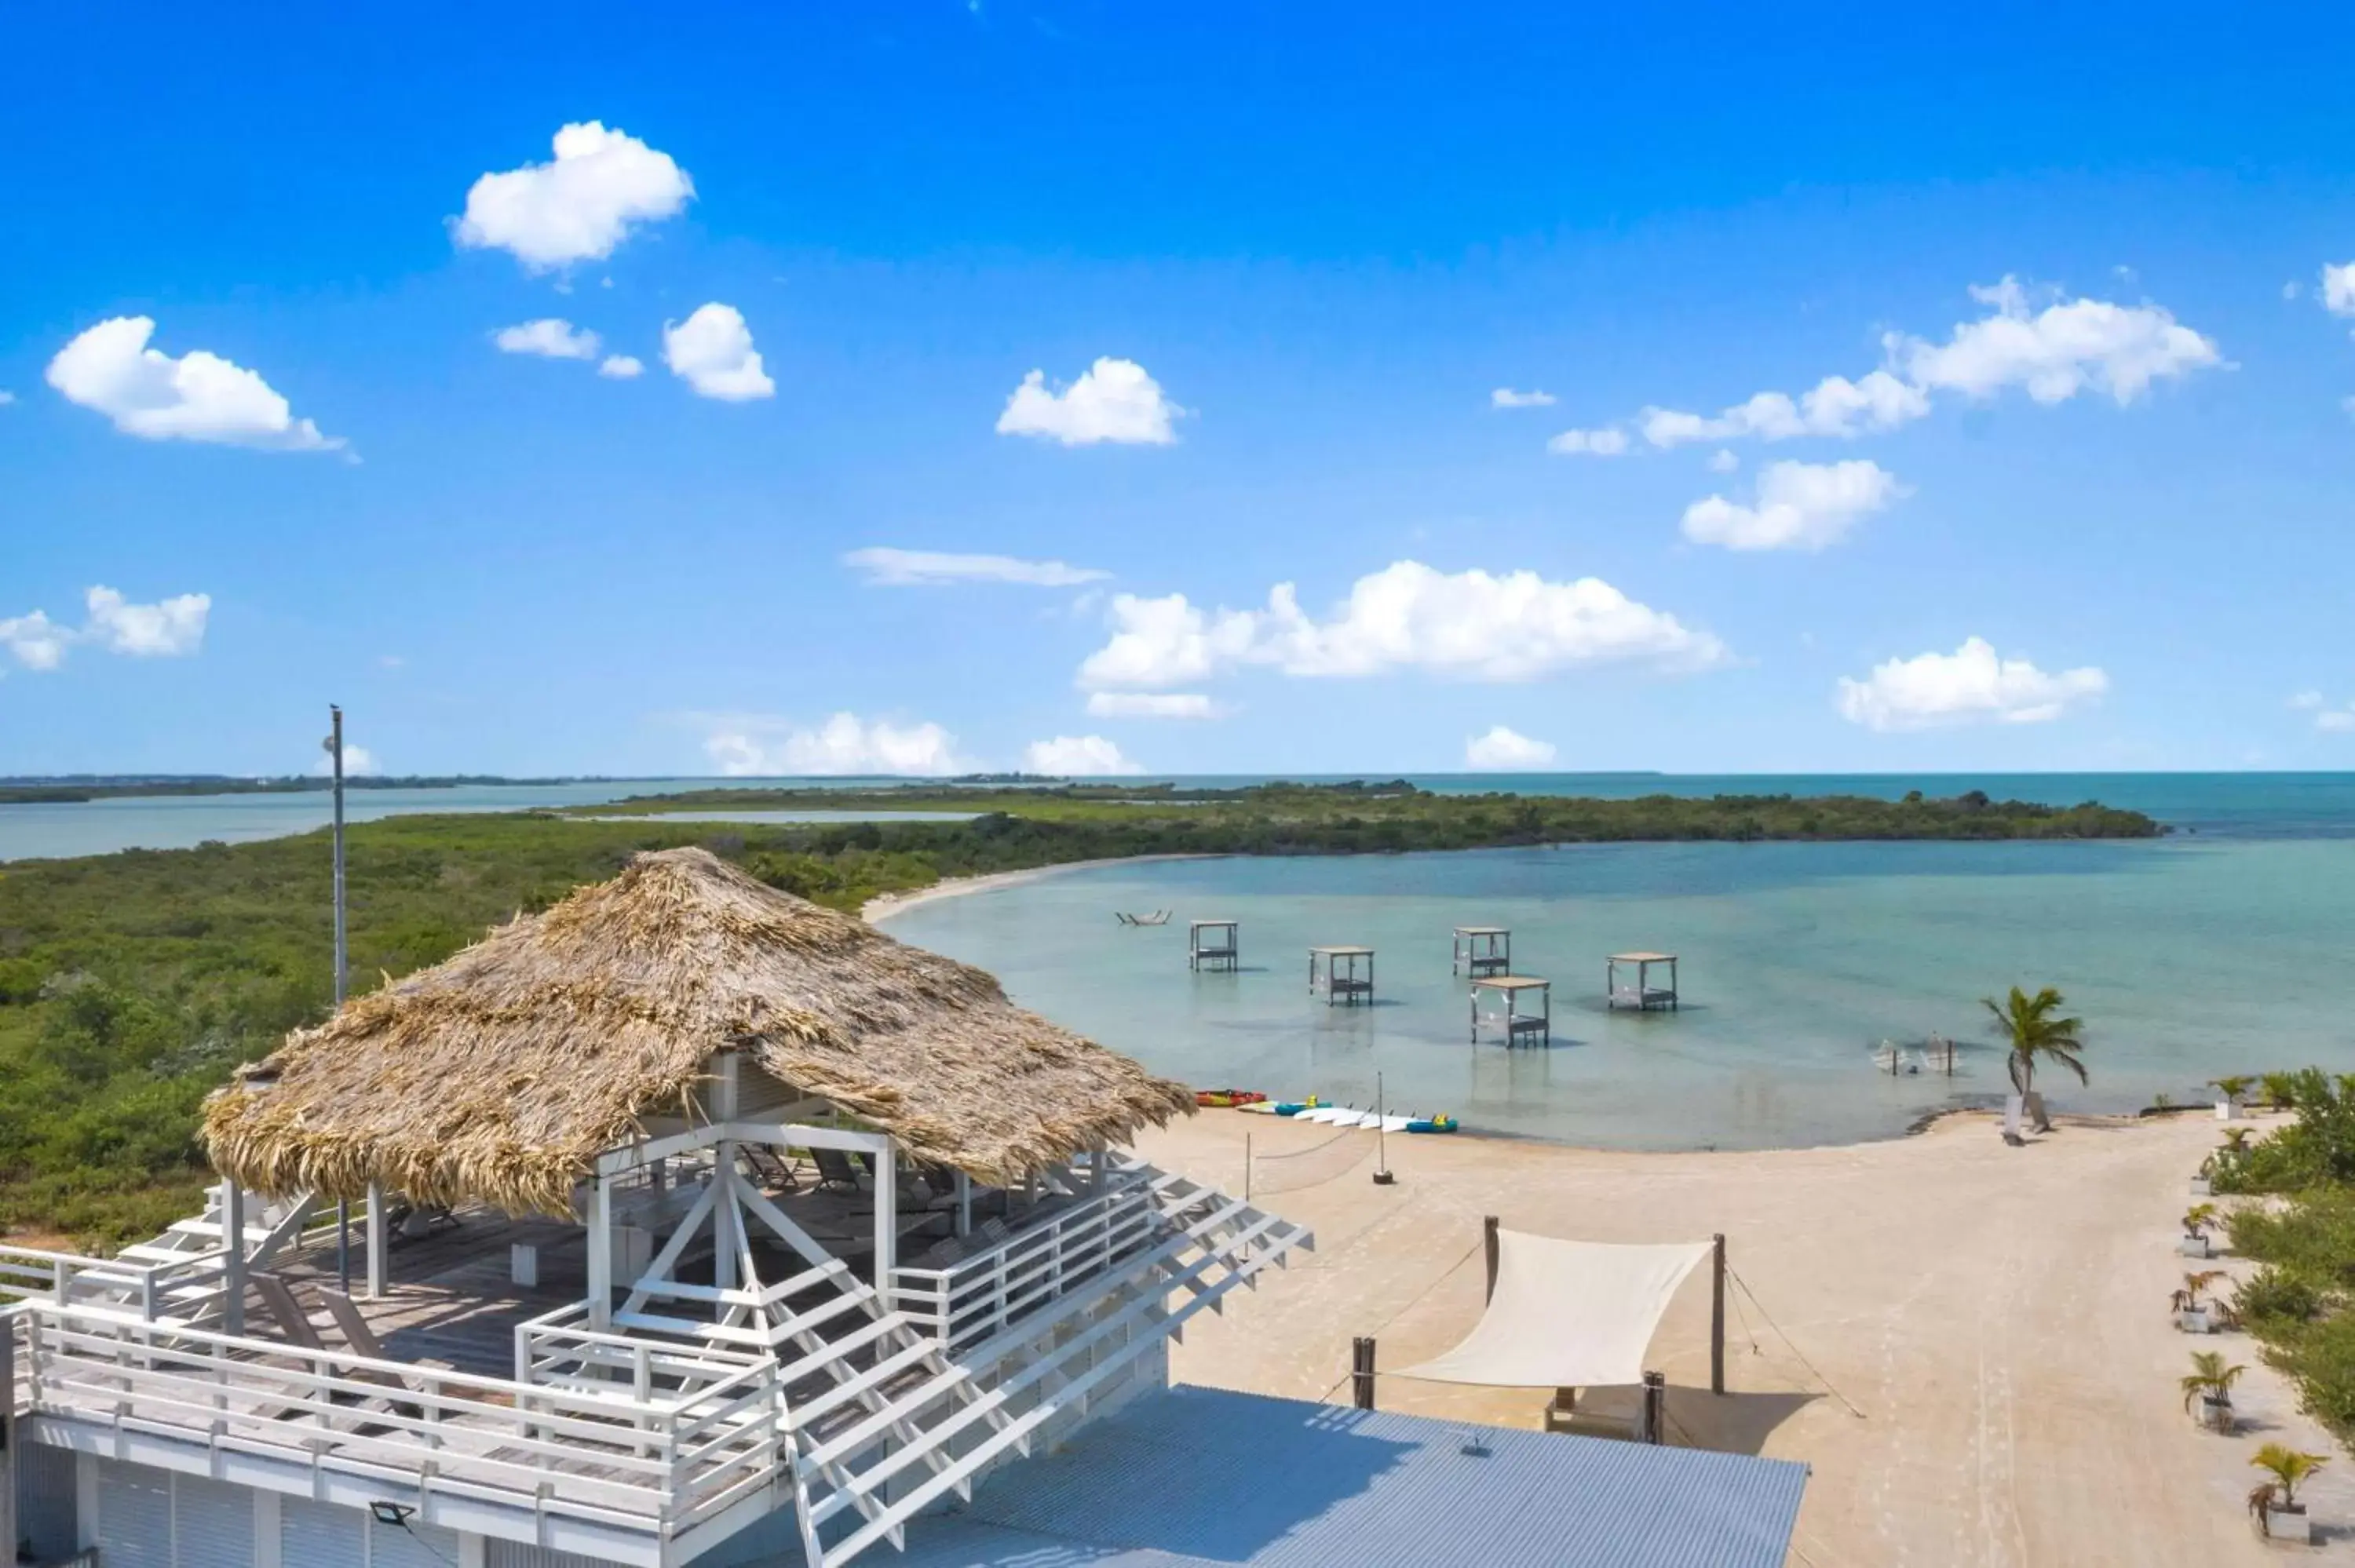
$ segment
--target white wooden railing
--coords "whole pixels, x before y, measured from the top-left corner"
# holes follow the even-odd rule
[[[898,1266],[890,1273],[890,1303],[953,1351],[1002,1334],[1019,1319],[1111,1270],[1167,1230],[1143,1181],[1117,1176],[1108,1191],[1077,1202],[987,1249],[939,1267]]]
[[[46,1299],[62,1306],[102,1306],[135,1313],[151,1321],[161,1316],[192,1317],[197,1298],[218,1297],[225,1274],[226,1248],[192,1252],[180,1260],[147,1263],[97,1259],[0,1243],[0,1301]],[[181,1309],[165,1313],[167,1303]]]
[[[413,1478],[427,1502],[442,1494],[675,1537],[773,1484],[780,1457],[779,1397],[774,1362],[747,1358],[736,1367],[648,1365],[649,1378],[674,1376],[676,1390],[643,1398],[619,1383],[598,1389],[514,1382],[240,1338],[32,1298],[0,1314],[0,1342],[16,1340],[18,1405],[32,1414],[67,1417],[249,1457],[272,1454],[306,1468],[346,1468],[371,1475],[392,1469]]]
[[[711,1347],[663,1341],[588,1328],[589,1303],[576,1300],[517,1325],[515,1330],[515,1381],[529,1386],[604,1393],[624,1393],[640,1403],[696,1397],[752,1367],[775,1364],[774,1357]]]

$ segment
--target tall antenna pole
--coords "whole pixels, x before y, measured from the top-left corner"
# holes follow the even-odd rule
[[[346,999],[348,976],[346,892],[345,792],[343,716],[339,705],[331,705],[331,733],[325,744],[331,758],[333,805],[333,863],[334,1001],[338,1009]],[[348,1199],[338,1201],[336,1256],[339,1288],[348,1296],[351,1284],[350,1254],[350,1207]]]
[[[345,768],[342,712],[339,705],[331,705],[332,730],[329,739],[333,778],[334,998],[338,1008],[345,1000],[347,985],[346,877]]]
[[[1383,1086],[1383,1074],[1377,1072],[1377,1090],[1376,1124],[1378,1150],[1377,1167],[1372,1175],[1373,1183],[1380,1185],[1391,1185],[1395,1178],[1387,1166],[1386,1152],[1386,1097]]]

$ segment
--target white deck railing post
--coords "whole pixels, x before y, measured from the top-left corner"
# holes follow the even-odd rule
[[[223,1181],[223,1198],[220,1210],[223,1245],[223,1322],[225,1333],[234,1336],[243,1336],[246,1285],[246,1256],[244,1247],[245,1192],[234,1179]],[[151,1323],[156,1318],[153,1272],[145,1279],[142,1315]]]

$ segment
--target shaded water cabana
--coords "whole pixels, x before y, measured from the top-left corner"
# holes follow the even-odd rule
[[[1471,1041],[1476,1044],[1481,1038],[1483,1001],[1487,1000],[1495,1021],[1491,1027],[1501,1029],[1506,1045],[1550,1045],[1550,981],[1536,977],[1502,975],[1474,979],[1470,997]]]
[[[203,1478],[277,1562],[328,1563],[278,1529],[364,1532],[376,1508],[447,1562],[580,1562],[681,1568],[735,1535],[836,1568],[955,1492],[1167,1381],[1167,1344],[1187,1319],[1311,1238],[1296,1226],[1115,1150],[1141,1129],[1193,1111],[1193,1092],[1010,1002],[992,976],[766,885],[699,848],[637,854],[623,871],[301,1031],[208,1101],[202,1140],[221,1180],[198,1217],[105,1262],[0,1246],[0,1414],[26,1441],[0,1445],[0,1490],[13,1496],[20,1456],[52,1447],[94,1459],[92,1495],[118,1493],[152,1470]],[[366,1289],[337,1290],[336,1204],[366,1204]],[[101,1542],[110,1561],[172,1552],[133,1532]]]
[[[1608,1009],[1625,1008],[1641,1011],[1663,1008],[1672,1011],[1678,1010],[1678,956],[1657,952],[1631,952],[1611,955],[1606,961],[1606,997]],[[1652,969],[1665,965],[1668,980],[1664,987],[1652,984]],[[1633,985],[1622,984],[1621,969],[1632,967],[1636,975]]]
[[[1188,950],[1189,969],[1199,970],[1207,968],[1233,971],[1239,963],[1239,922],[1230,919],[1196,919],[1188,923]]]
[[[1508,974],[1511,969],[1509,929],[1500,927],[1460,927],[1454,928],[1451,955],[1451,974],[1467,974],[1476,979],[1483,976]]]
[[[1324,994],[1328,1005],[1371,1004],[1374,995],[1374,949],[1360,946],[1327,946],[1309,948],[1308,979],[1310,994]]]

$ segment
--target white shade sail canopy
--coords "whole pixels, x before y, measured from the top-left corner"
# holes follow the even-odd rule
[[[1563,1240],[1500,1229],[1497,1272],[1494,1292],[1483,1317],[1464,1341],[1439,1358],[1393,1374],[1431,1381],[1519,1387],[1604,1387],[1640,1383],[1647,1346],[1675,1290],[1712,1248],[1712,1244],[1625,1245]]]

